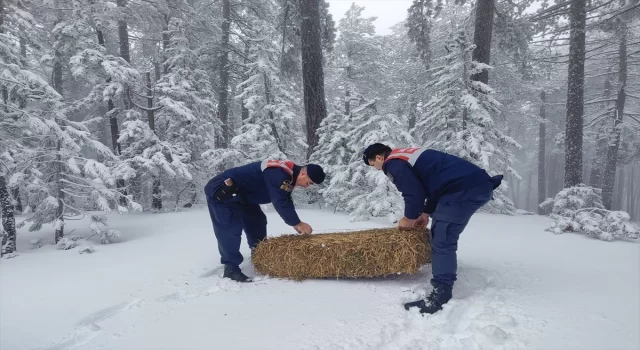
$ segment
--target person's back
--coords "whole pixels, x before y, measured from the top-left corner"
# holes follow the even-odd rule
[[[263,171],[261,167],[262,162],[258,161],[244,165],[228,169],[221,174],[225,177],[231,178],[238,188],[238,194],[244,198],[248,203],[255,204],[265,204],[270,203],[272,199],[269,194],[265,180],[265,176],[269,176],[276,175],[280,177],[286,177],[285,169],[279,168],[268,168]],[[295,170],[299,170],[300,166],[295,166]]]
[[[486,183],[489,177],[485,170],[464,159],[451,154],[432,149],[425,149],[418,158],[413,168],[415,174],[421,181],[428,196],[432,196],[439,191],[448,192],[449,189],[455,189],[456,187],[465,188],[472,187],[480,183]]]

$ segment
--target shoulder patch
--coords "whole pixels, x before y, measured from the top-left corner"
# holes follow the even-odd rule
[[[280,186],[280,190],[281,189],[288,192],[292,192],[294,186],[292,185],[291,184],[291,180],[283,180]]]

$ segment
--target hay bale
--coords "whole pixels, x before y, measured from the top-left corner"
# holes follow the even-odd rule
[[[400,273],[416,273],[420,266],[431,261],[431,251],[427,238],[428,230],[399,230],[395,228],[383,228],[339,233],[327,233],[308,235],[285,235],[264,240],[256,248],[252,256],[252,261],[257,272],[270,276],[301,280],[311,278],[343,278],[376,277]]]

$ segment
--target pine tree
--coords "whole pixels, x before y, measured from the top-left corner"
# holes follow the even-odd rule
[[[346,115],[350,114],[352,104],[356,106],[364,100],[366,95],[378,97],[386,90],[379,89],[380,79],[384,65],[382,61],[371,57],[381,57],[383,40],[375,35],[375,17],[362,17],[363,7],[352,4],[340,21],[338,28],[341,33],[334,50],[327,56],[325,90],[329,101],[334,102],[328,106],[331,113],[339,111]]]
[[[7,184],[7,178],[15,169],[15,161],[10,150],[15,147],[14,138],[19,132],[16,121],[20,114],[19,106],[24,103],[26,92],[20,84],[10,83],[21,78],[23,60],[20,56],[14,40],[9,34],[5,22],[15,21],[20,22],[23,16],[26,23],[30,24],[32,19],[30,14],[18,11],[14,3],[8,3],[6,7],[4,3],[0,1],[0,90],[1,94],[0,109],[2,116],[0,120],[0,139],[4,141],[0,143],[0,180],[0,216],[2,220],[0,231],[1,242],[0,247],[0,256],[13,253],[16,249],[16,229],[14,211]]]
[[[420,118],[412,132],[424,146],[450,153],[470,161],[486,170],[491,175],[504,174],[507,170],[519,178],[518,174],[511,166],[514,157],[511,148],[521,148],[514,139],[503,134],[496,126],[492,116],[499,113],[500,104],[494,97],[495,91],[484,83],[471,80],[471,76],[491,67],[471,60],[471,55],[474,45],[469,43],[463,30],[459,30],[452,35],[446,46],[449,53],[440,59],[440,65],[431,69],[433,80],[429,85],[436,92],[424,107],[425,112]],[[496,199],[485,206],[485,210],[510,214],[516,211],[512,202],[506,195],[507,185],[503,180],[503,185],[498,188]]]
[[[234,76],[243,78],[237,84],[238,91],[234,97],[241,107],[242,118],[241,125],[231,138],[228,146],[208,151],[204,153],[210,162],[210,167],[223,168],[267,158],[301,160],[306,157],[306,143],[302,131],[301,109],[298,107],[300,94],[296,92],[296,80],[290,77],[294,67],[288,67],[291,58],[287,48],[290,39],[286,31],[281,33],[271,24],[279,18],[277,8],[273,2],[247,2],[245,16],[233,16],[234,21],[242,30],[234,34],[244,45],[241,54],[237,48],[231,51],[237,54],[229,57],[235,60],[234,66],[237,72]],[[292,5],[286,2],[285,7]]]
[[[414,0],[408,11],[406,26],[408,30],[407,35],[409,39],[415,46],[420,58],[428,69],[430,67],[432,54],[431,43],[431,32],[433,24],[433,19],[439,14],[442,9],[442,0],[438,0],[435,5],[432,0]]]
[[[370,144],[378,142],[383,142],[391,147],[404,147],[413,145],[412,137],[406,132],[402,131],[402,127],[406,122],[391,114],[378,115],[375,105],[375,101],[368,101],[355,109],[347,125],[348,131],[343,128],[331,130],[331,126],[335,127],[341,125],[327,122],[319,136],[329,139],[330,146],[324,149],[319,148],[314,156],[331,176],[327,178],[328,184],[321,192],[326,201],[338,210],[349,212],[353,220],[368,220],[371,216],[388,218],[392,221],[401,216],[404,207],[401,195],[393,184],[382,173],[364,164],[361,155],[363,150]]]
[[[337,173],[342,167],[348,163],[348,159],[351,157],[348,145],[348,137],[349,133],[353,128],[353,123],[352,115],[346,116],[338,113],[334,113],[325,118],[318,129],[319,144],[318,147],[311,157],[310,162],[321,164],[327,176],[326,180],[330,180],[333,174]]]
[[[232,139],[231,146],[242,151],[250,160],[256,160],[268,158],[283,159],[303,159],[305,142],[299,124],[296,119],[297,111],[295,107],[295,99],[278,70],[278,51],[277,44],[272,42],[271,38],[273,34],[266,23],[257,22],[253,30],[251,42],[245,74],[248,78],[238,85],[243,90],[237,97],[248,110],[248,119],[244,121],[239,134]]]
[[[394,111],[398,116],[405,115],[408,121],[407,130],[412,129],[415,125],[419,106],[431,92],[427,88],[422,88],[423,82],[428,81],[427,68],[431,63],[420,58],[420,54],[415,45],[411,45],[404,22],[392,27],[392,34],[382,39],[382,51],[387,54],[383,56],[382,71],[385,88],[376,93],[386,104],[388,109]]]
[[[69,32],[65,30],[65,22],[60,20],[52,33],[56,39],[53,46],[53,79],[55,89],[21,60],[12,59],[12,64],[2,66],[3,76],[10,79],[3,80],[3,88],[11,96],[3,101],[3,109],[11,112],[2,121],[2,133],[12,142],[3,144],[7,149],[1,154],[21,154],[20,158],[14,158],[16,164],[8,182],[8,187],[21,187],[27,200],[27,214],[31,214],[20,225],[31,223],[29,230],[40,230],[44,224],[52,224],[55,232],[55,243],[59,242],[64,236],[65,219],[87,216],[92,211],[111,212],[111,204],[123,196],[113,188],[115,179],[108,166],[85,156],[85,150],[92,150],[109,161],[115,161],[114,153],[93,137],[90,127],[100,119],[90,118],[80,121],[74,121],[69,117],[77,106],[65,104],[62,97],[61,70],[66,64],[63,60],[69,51],[67,46],[72,40],[64,40]],[[140,208],[128,198],[123,198],[128,207],[118,206],[120,212]],[[22,10],[14,12],[30,20],[22,24],[39,25],[33,17]],[[2,57],[16,57],[10,51],[2,49]],[[12,45],[2,45],[3,49]]]
[[[183,161],[192,177],[176,177],[168,173],[164,173],[167,182],[175,182],[178,186],[185,178],[189,179],[191,186],[204,185],[207,173],[202,153],[214,147],[215,133],[220,134],[221,126],[219,120],[212,117],[215,113],[215,93],[211,83],[211,76],[204,68],[197,52],[191,48],[192,44],[187,36],[189,29],[186,22],[176,18],[171,21],[169,28],[173,34],[168,42],[165,54],[167,58],[164,64],[166,72],[155,86],[158,96],[158,104],[163,107],[155,116],[155,132],[161,140],[181,149],[189,155]]]

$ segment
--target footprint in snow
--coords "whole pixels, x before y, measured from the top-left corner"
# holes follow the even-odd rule
[[[140,298],[130,301],[117,304],[92,313],[76,323],[76,327],[63,341],[46,349],[49,350],[70,350],[86,344],[102,333],[102,327],[99,326],[98,323],[109,319],[120,312],[127,310],[136,306],[144,300]]]

